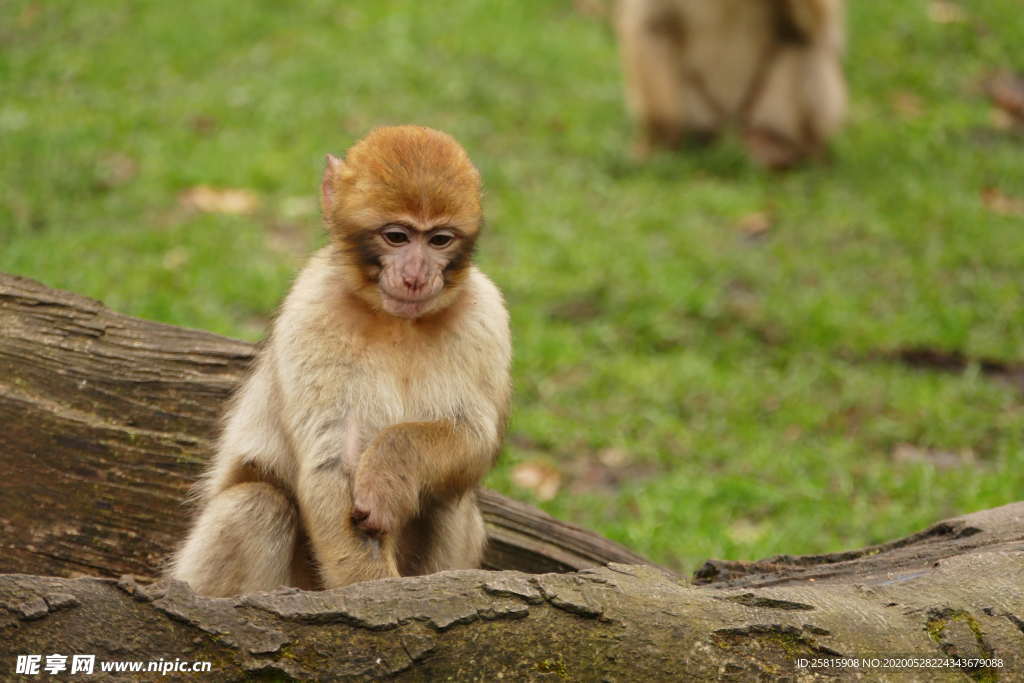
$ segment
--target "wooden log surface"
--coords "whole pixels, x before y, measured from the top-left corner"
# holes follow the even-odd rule
[[[652,567],[616,564],[569,573],[533,574],[470,570],[368,582],[319,593],[287,589],[226,599],[199,598],[180,582],[141,585],[132,578],[106,579],[0,575],[0,671],[12,671],[18,654],[94,654],[99,662],[210,662],[212,680],[241,681],[264,677],[274,680],[538,680],[587,681],[749,680],[1018,681],[1024,677],[1024,502],[944,522],[954,533],[936,533],[923,545],[913,536],[907,544],[919,546],[912,565],[817,576],[793,576],[760,586],[691,585]],[[104,674],[97,668],[97,680],[158,680],[159,673]],[[871,554],[880,558],[896,548]],[[184,674],[169,678],[194,681]]]

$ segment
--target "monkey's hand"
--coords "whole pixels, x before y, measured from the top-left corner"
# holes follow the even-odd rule
[[[417,514],[419,506],[419,490],[411,473],[405,470],[390,467],[371,450],[364,454],[359,463],[354,481],[351,520],[356,528],[371,536],[378,536],[397,532]]]
[[[479,484],[491,463],[489,448],[475,446],[471,433],[448,419],[429,422],[410,422],[394,425],[381,431],[359,458],[353,489],[352,523],[369,534],[385,534],[399,530],[420,513],[422,502],[446,500],[462,495]]]

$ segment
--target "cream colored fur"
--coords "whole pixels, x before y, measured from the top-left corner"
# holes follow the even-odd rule
[[[201,511],[170,572],[199,592],[214,595],[273,589],[280,584],[333,587],[365,579],[479,566],[486,537],[475,499],[475,488],[492,463],[500,444],[510,389],[508,371],[511,351],[507,316],[499,290],[471,265],[457,302],[444,314],[452,318],[425,331],[425,321],[393,318],[383,325],[363,325],[345,306],[345,274],[330,245],[315,254],[295,282],[252,373],[238,393],[228,413],[217,453],[199,491]],[[419,516],[404,532],[377,539],[354,533],[350,519],[355,482],[361,459],[395,431],[425,436],[423,449],[406,455],[413,476],[422,477],[434,495],[425,499]],[[308,585],[301,569],[305,543],[314,562],[314,585]]]

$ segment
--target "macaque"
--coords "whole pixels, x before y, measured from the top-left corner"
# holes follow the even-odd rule
[[[843,0],[621,0],[618,29],[628,105],[637,129],[633,151],[636,158],[645,159],[656,148],[674,148],[688,142],[701,143],[712,141],[727,127],[737,126],[751,158],[768,168],[785,168],[824,154],[826,141],[840,128],[846,107],[846,89],[841,62],[844,45]]]
[[[479,566],[486,538],[475,491],[494,461],[502,439],[510,392],[510,339],[507,315],[499,289],[470,262],[482,225],[480,175],[461,146],[449,135],[422,126],[377,128],[339,159],[328,155],[321,190],[322,211],[330,238],[299,274],[248,377],[232,401],[213,462],[197,491],[201,509],[169,572],[201,594],[219,597],[292,585],[306,589],[334,588],[360,581]]]

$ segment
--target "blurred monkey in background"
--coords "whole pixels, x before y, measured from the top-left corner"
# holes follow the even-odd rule
[[[822,155],[827,141],[840,128],[846,107],[846,88],[841,62],[844,45],[844,0],[620,0],[617,23],[625,79],[627,104],[636,124],[634,155],[642,160],[658,147],[673,148],[688,142],[710,142],[729,125],[738,127],[751,158],[765,166],[779,170]]]

